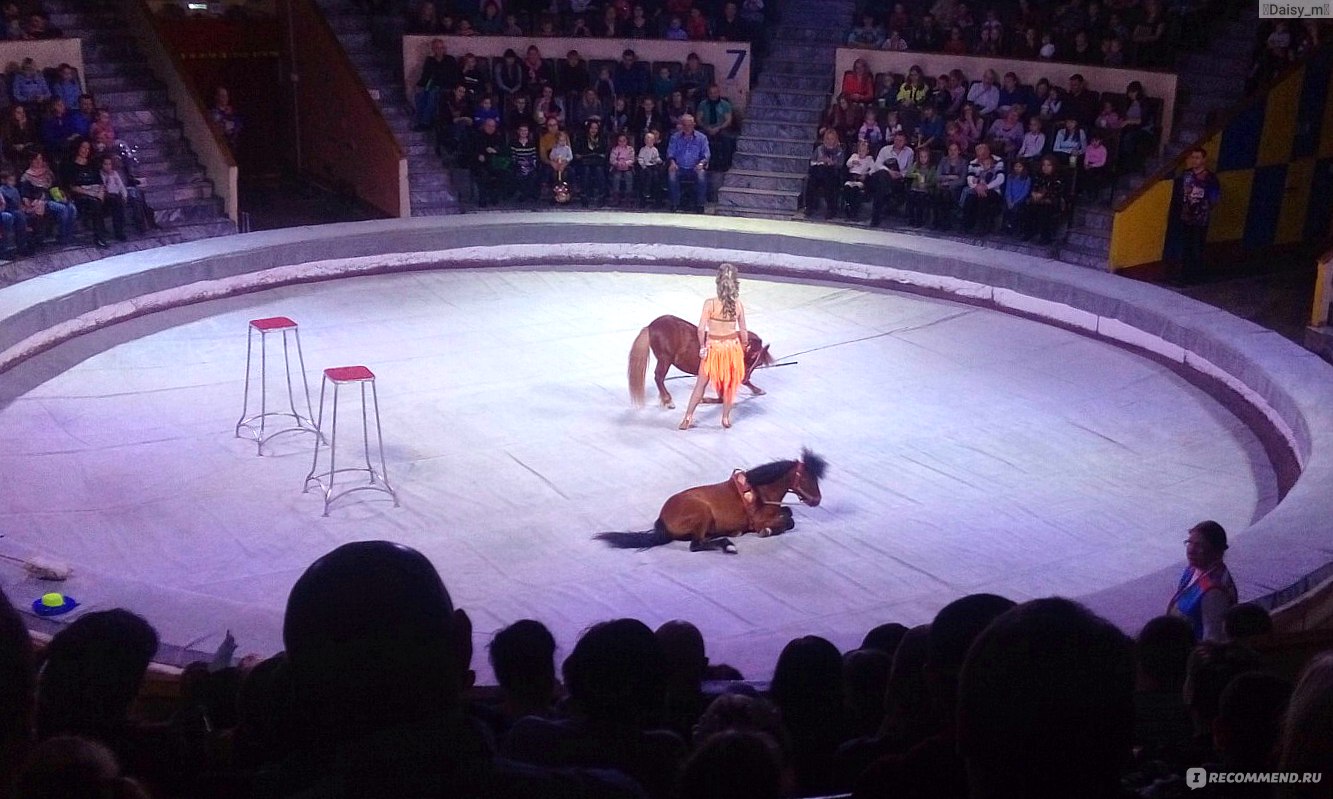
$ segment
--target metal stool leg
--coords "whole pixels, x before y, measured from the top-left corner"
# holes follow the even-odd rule
[[[251,371],[252,341],[254,329],[251,327],[247,327],[247,346],[246,369],[244,384],[243,410],[235,427],[235,434],[237,438],[241,437],[241,428],[245,423],[248,410]]]
[[[322,425],[325,391],[328,382],[328,378],[324,377],[321,383],[320,398],[319,417],[316,423],[317,430],[320,431],[316,438],[315,450],[311,469],[306,478],[303,488],[303,493],[307,492],[312,481],[319,483],[317,475],[318,459],[320,449],[320,445],[325,439],[322,433]]]
[[[304,362],[303,355],[303,351],[300,340],[299,329],[293,329],[293,334],[295,338],[297,347],[298,358],[304,390],[307,410],[306,420],[313,423],[314,419],[314,414],[311,404],[311,399],[310,388],[308,382],[308,374]],[[316,426],[316,435],[320,436],[317,424]]]
[[[338,400],[340,384],[335,381],[334,385],[329,452],[330,456],[330,466],[328,486],[324,495],[324,505],[323,516],[328,516],[333,493],[337,470],[336,463],[336,448],[338,405]]]
[[[263,456],[263,445],[277,436],[292,432],[307,432],[319,434],[314,420],[309,387],[297,323],[286,317],[273,317],[251,321],[247,331],[247,357],[243,411],[234,431],[237,438],[247,435],[255,440],[257,455]],[[284,363],[284,374],[287,386],[288,410],[267,411],[267,334],[281,332]],[[249,415],[249,395],[252,381],[253,361],[253,335],[257,332],[260,336],[260,370],[259,389],[261,393],[259,414]],[[292,381],[288,332],[295,337],[299,365],[305,397],[306,414],[302,414],[296,405],[294,385]],[[267,426],[268,416],[289,418],[294,425],[269,432]]]
[[[395,491],[392,487],[387,476],[387,462],[385,458],[384,451],[380,415],[379,411],[376,385],[372,381],[371,389],[376,421],[377,440],[381,464],[381,480],[384,487],[392,497],[395,507],[399,507],[399,500]]]

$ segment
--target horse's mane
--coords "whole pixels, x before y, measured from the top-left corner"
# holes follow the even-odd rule
[[[746,472],[746,478],[751,486],[761,486],[773,483],[784,476],[796,465],[796,461],[788,459],[776,461],[753,468]]]
[[[788,459],[776,461],[753,468],[746,472],[746,479],[751,485],[762,486],[775,482],[796,466],[797,461]],[[827,462],[821,457],[815,454],[808,449],[803,449],[801,461],[804,463],[806,472],[816,481],[822,479],[827,468]]]

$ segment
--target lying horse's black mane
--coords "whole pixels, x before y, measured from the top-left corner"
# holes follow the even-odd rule
[[[746,472],[746,479],[751,485],[758,486],[768,485],[780,479],[796,466],[797,461],[788,459],[776,461],[753,468]],[[802,450],[802,461],[805,465],[806,472],[816,481],[822,479],[828,465],[825,460],[807,449]]]

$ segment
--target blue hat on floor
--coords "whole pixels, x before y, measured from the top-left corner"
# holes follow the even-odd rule
[[[57,592],[51,592],[44,595],[32,603],[33,611],[40,616],[54,616],[63,614],[78,607],[78,603],[72,598]]]

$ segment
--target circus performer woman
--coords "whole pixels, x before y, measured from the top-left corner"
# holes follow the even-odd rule
[[[728,429],[731,425],[730,414],[738,387],[745,379],[744,355],[749,336],[745,319],[744,307],[739,298],[739,285],[737,269],[732,263],[723,263],[719,267],[716,279],[717,296],[705,301],[698,327],[700,348],[701,368],[684,417],[679,426],[683,431],[693,426],[693,414],[710,383],[716,386],[723,403],[722,426]]]

